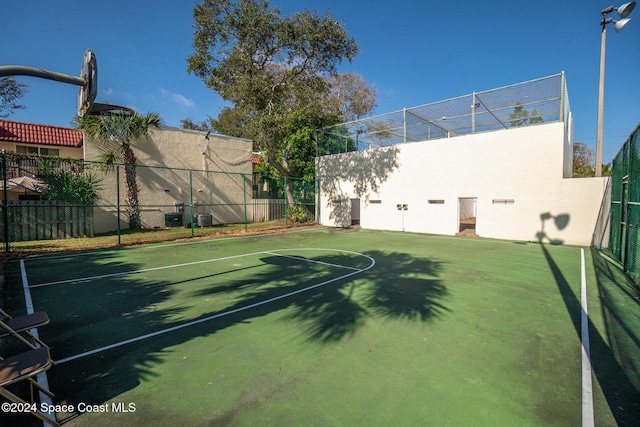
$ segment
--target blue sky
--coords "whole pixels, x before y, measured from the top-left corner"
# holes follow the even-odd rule
[[[509,0],[460,0],[453,2],[405,1],[401,3],[353,0],[272,0],[272,5],[280,7],[286,13],[306,9],[329,12],[342,22],[361,48],[353,63],[343,63],[340,70],[358,72],[378,90],[378,106],[373,114],[380,114],[547,76],[565,71],[576,138],[595,148],[600,46],[600,10],[612,4],[601,0]],[[169,126],[179,126],[179,119],[190,117],[196,122],[217,115],[224,103],[196,77],[186,73],[186,59],[192,52],[194,1],[113,0],[108,3],[72,0],[22,0],[5,2],[2,7],[3,22],[0,46],[0,65],[31,66],[78,76],[84,52],[88,47],[96,53],[99,80],[97,101],[132,107],[141,112],[157,111]],[[640,120],[640,13],[639,6],[630,16],[632,22],[617,35],[611,25],[607,26],[603,162],[609,162]],[[23,102],[27,108],[10,116],[10,120],[68,126],[77,108],[77,86],[29,77],[18,77],[30,86]]]

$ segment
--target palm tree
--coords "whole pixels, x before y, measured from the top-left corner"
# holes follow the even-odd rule
[[[604,164],[602,164],[602,176],[612,176],[613,168],[611,161],[610,163]]]
[[[88,137],[105,146],[108,150],[100,157],[107,164],[111,164],[118,159],[124,166],[127,194],[125,211],[128,219],[130,229],[138,229],[142,228],[138,195],[139,189],[136,176],[136,166],[137,160],[131,145],[138,140],[148,137],[150,127],[160,128],[163,122],[160,114],[152,112],[142,116],[136,112],[132,114],[123,111],[107,115],[88,115],[74,118],[72,124],[76,129],[80,130]]]

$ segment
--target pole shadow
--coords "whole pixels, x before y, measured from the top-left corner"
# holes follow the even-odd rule
[[[635,426],[640,418],[640,394],[625,371],[624,367],[619,363],[612,348],[587,315],[590,346],[590,355],[592,370],[603,392],[605,398],[618,426]],[[584,312],[580,301],[573,291],[568,281],[544,244],[540,241],[540,247],[554,278],[579,340],[582,342],[581,327],[581,319]]]

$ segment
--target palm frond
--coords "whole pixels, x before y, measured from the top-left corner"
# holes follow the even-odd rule
[[[114,164],[117,163],[118,157],[117,153],[113,151],[107,151],[102,153],[95,158],[100,162],[96,165],[96,169],[104,173],[108,173],[113,172],[115,167]]]
[[[150,112],[144,115],[136,113],[133,118],[129,127],[127,137],[129,143],[139,138],[147,136],[151,127],[158,129],[164,123],[159,113]]]
[[[129,144],[138,139],[147,136],[151,127],[158,128],[164,123],[159,113],[151,112],[144,115],[135,112],[133,118],[116,115],[105,116],[95,115],[86,115],[82,117],[75,117],[72,121],[72,126],[76,129],[80,130],[88,137],[102,144],[117,141],[123,144]],[[116,139],[113,134],[113,128],[126,128],[126,132],[123,132],[124,140],[118,136]]]
[[[104,122],[103,117],[92,115],[86,115],[82,117],[75,117],[71,123],[74,128],[82,131],[85,135],[94,140],[101,142],[108,140],[108,136]]]

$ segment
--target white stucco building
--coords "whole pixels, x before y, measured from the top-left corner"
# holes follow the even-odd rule
[[[354,129],[346,137],[352,141],[343,145],[361,150],[322,156],[316,159],[318,186],[318,219],[321,224],[345,227],[358,223],[364,228],[451,235],[468,234],[491,238],[584,245],[590,245],[608,178],[571,178],[573,148],[572,123],[563,73],[534,81],[479,93],[396,113],[397,120],[386,116],[340,125],[339,129]],[[334,126],[325,136],[336,131]]]

